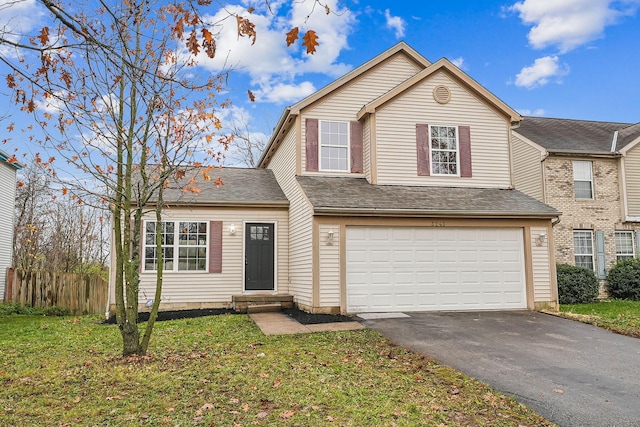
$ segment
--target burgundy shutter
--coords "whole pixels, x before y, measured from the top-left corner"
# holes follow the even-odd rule
[[[318,171],[318,159],[319,155],[318,150],[318,119],[311,119],[307,118],[305,126],[306,144],[306,171]]]
[[[363,173],[363,131],[361,122],[357,121],[350,121],[350,140],[351,162],[351,173]]]
[[[459,134],[459,145],[460,161],[459,159],[460,175],[462,177],[472,177],[472,166],[471,151],[470,130],[470,126],[459,126],[458,130]]]
[[[209,240],[209,273],[222,273],[222,221],[210,221]]]
[[[430,174],[429,143],[429,124],[416,124],[416,133],[417,155],[417,168],[418,176],[429,176]]]

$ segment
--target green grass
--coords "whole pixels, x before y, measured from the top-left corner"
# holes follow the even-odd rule
[[[250,318],[244,315],[225,315],[169,321],[157,323],[148,357],[126,358],[120,357],[121,343],[117,326],[100,324],[97,317],[49,317],[0,314],[0,417],[3,426],[245,426],[253,425],[306,426],[330,425],[335,426],[532,426],[552,425],[529,409],[477,381],[391,343],[372,330],[280,336],[264,336]]]
[[[640,338],[640,302],[636,301],[610,300],[586,304],[568,305],[560,305],[560,314],[567,317],[604,328],[622,334]]]

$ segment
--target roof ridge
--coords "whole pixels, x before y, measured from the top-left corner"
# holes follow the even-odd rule
[[[524,122],[524,119],[530,119],[551,120],[566,121],[588,123],[610,124],[619,125],[626,125],[625,127],[631,126],[639,123],[618,122],[614,121],[591,120],[585,119],[566,118],[554,117],[530,116],[522,116]]]

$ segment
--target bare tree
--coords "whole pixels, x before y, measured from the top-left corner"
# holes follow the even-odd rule
[[[241,166],[252,167],[256,167],[261,154],[265,147],[268,141],[268,136],[261,133],[252,132],[250,129],[250,122],[246,115],[241,115],[233,120],[229,126],[231,134],[233,135],[233,146],[230,153],[226,157],[233,163]]]
[[[185,72],[194,63],[188,58],[203,51],[210,56],[216,51],[213,35],[200,20],[196,1],[183,4],[160,3],[142,0],[110,4],[100,1],[97,9],[93,10],[93,2],[77,2],[65,6],[46,0],[40,3],[52,14],[56,27],[43,27],[25,48],[26,60],[33,59],[28,52],[35,52],[41,66],[29,69],[5,60],[15,71],[7,77],[7,83],[25,112],[33,114],[44,136],[36,142],[74,169],[62,181],[62,193],[76,203],[85,205],[98,199],[111,213],[114,227],[116,311],[117,322],[123,339],[123,355],[146,354],[159,304],[162,285],[162,267],[157,270],[157,286],[155,302],[143,335],[139,330],[137,321],[141,226],[144,214],[150,207],[156,211],[158,227],[161,227],[162,192],[167,180],[188,164],[215,164],[228,143],[228,136],[216,134],[221,127],[216,112],[222,107],[213,95],[221,88],[222,76],[200,76],[193,70]],[[62,171],[54,169],[55,156],[47,158],[36,155],[35,162],[57,178]],[[67,241],[81,230],[81,222],[71,229],[60,228],[52,236]],[[189,182],[184,182],[185,190],[197,191]],[[60,263],[72,254],[61,252]],[[214,169],[203,168],[206,177]],[[57,214],[64,216],[67,212],[61,207]],[[158,250],[161,265],[162,251]]]
[[[14,230],[14,239],[13,264],[17,269],[30,270],[38,266],[42,259],[43,240],[42,235],[46,222],[44,213],[48,209],[47,204],[52,199],[50,181],[38,168],[32,165],[21,170],[20,182],[16,192],[16,210]]]
[[[54,184],[40,169],[37,165],[30,165],[22,171],[16,197],[14,239],[13,266],[25,270],[41,269],[48,271],[76,272],[101,271],[108,261],[109,220],[107,212],[90,204],[79,203],[69,197],[58,197]]]
[[[22,56],[16,61],[0,55],[0,60],[12,70],[5,79],[14,101],[40,125],[43,136],[36,141],[55,156],[35,156],[35,160],[54,177],[60,177],[54,166],[62,161],[75,170],[65,177],[61,191],[80,203],[90,203],[97,198],[111,211],[114,238],[116,315],[123,342],[123,355],[143,354],[147,351],[159,307],[163,276],[162,267],[157,269],[154,303],[143,335],[137,324],[141,225],[145,214],[151,209],[155,212],[157,265],[162,266],[162,226],[163,190],[169,179],[183,179],[185,165],[200,166],[205,180],[210,179],[232,137],[220,133],[222,125],[218,117],[220,110],[229,106],[229,101],[216,99],[225,81],[225,73],[214,75],[198,75],[197,59],[214,57],[216,52],[216,23],[204,22],[202,9],[210,5],[213,0],[186,0],[179,2],[160,0],[81,0],[67,3],[50,0],[36,0],[50,15],[51,23],[26,37],[27,42],[0,36],[0,45],[15,48]],[[298,27],[285,34],[288,46],[301,39],[308,53],[315,52],[318,36],[310,29],[299,39]],[[238,36],[256,41],[255,26],[246,16],[234,15]],[[183,191],[198,191],[191,180],[184,180]],[[314,0],[312,6],[320,5],[329,14],[329,7]]]

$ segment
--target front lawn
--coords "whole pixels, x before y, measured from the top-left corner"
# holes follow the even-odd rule
[[[586,304],[566,305],[560,305],[560,314],[566,317],[605,328],[618,333],[640,338],[640,302],[636,301],[610,300]]]
[[[552,424],[513,400],[462,374],[392,344],[372,330],[265,337],[247,315],[229,314],[156,323],[149,356],[125,359],[120,358],[120,339],[117,326],[104,324],[92,316],[55,318],[17,315],[0,316],[0,418],[6,426],[112,426],[235,426],[262,425],[305,426],[327,425],[344,426],[440,426],[543,426]]]

